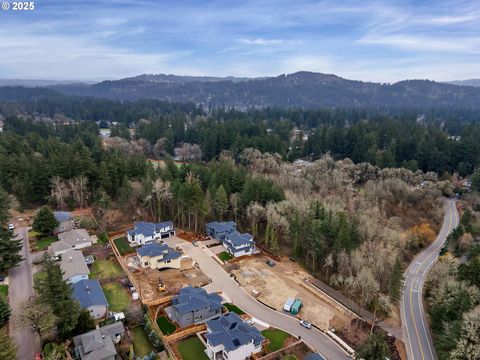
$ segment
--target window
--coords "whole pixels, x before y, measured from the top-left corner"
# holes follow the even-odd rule
[[[145,261],[144,266],[148,266],[149,264],[150,263],[146,262]]]

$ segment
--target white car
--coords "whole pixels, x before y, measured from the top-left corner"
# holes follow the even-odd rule
[[[8,229],[11,231],[13,231],[15,228],[13,224],[8,224]]]
[[[312,328],[312,324],[304,320],[300,320],[300,324],[304,327],[308,329],[311,329]]]

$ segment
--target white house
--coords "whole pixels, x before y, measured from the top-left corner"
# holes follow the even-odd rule
[[[90,272],[82,252],[79,250],[71,250],[63,254],[60,264],[60,267],[63,273],[63,279],[73,284],[77,283],[79,281],[84,280],[88,280]]]
[[[55,256],[60,256],[67,252],[71,250],[76,250],[92,246],[92,240],[88,233],[85,229],[73,229],[75,230],[68,231],[58,234],[59,241],[52,243],[49,248],[50,253]]]
[[[241,319],[237,314],[231,312],[214,320],[207,321],[207,333],[205,336],[207,340],[207,347],[204,351],[211,360],[223,359],[227,360],[242,360],[249,359],[252,353],[255,354],[261,352],[263,343],[266,340],[256,328],[245,323]]]
[[[140,221],[134,223],[134,228],[128,231],[127,232],[127,237],[129,242],[131,246],[135,246],[144,245],[159,240],[170,237],[175,235],[175,231],[173,223],[171,221],[167,221],[158,223],[152,223]]]
[[[236,257],[246,255],[250,255],[254,253],[256,248],[254,243],[253,236],[247,233],[242,234],[237,231],[233,231],[225,236],[223,241],[223,245],[227,250],[231,254]]]

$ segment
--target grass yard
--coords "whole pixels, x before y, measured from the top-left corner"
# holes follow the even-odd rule
[[[48,236],[50,237],[44,237],[36,240],[33,244],[33,250],[38,251],[46,250],[50,244],[51,245],[54,242],[58,240],[57,237],[53,236]]]
[[[4,299],[6,302],[6,300],[8,296],[8,285],[0,285],[0,298]]]
[[[164,335],[169,335],[173,333],[176,329],[176,326],[169,321],[166,316],[160,316],[156,321],[160,329]]]
[[[224,305],[226,309],[230,311],[228,312],[232,312],[238,315],[242,315],[246,313],[245,312],[235,305],[231,303],[225,303]]]
[[[102,285],[105,296],[109,304],[109,310],[113,312],[119,312],[123,311],[127,309],[131,302],[130,294],[118,283],[112,282]]]
[[[178,344],[177,348],[183,360],[208,360],[208,358],[204,351],[205,347],[198,337],[194,336],[183,341]]]
[[[31,231],[28,231],[28,235],[29,239],[37,238],[41,236],[41,234],[40,233],[33,230],[29,230]]]
[[[263,331],[262,330],[262,335],[270,341],[269,345],[268,343],[268,348],[269,352],[273,352],[278,350],[282,348],[283,347],[286,340],[289,336],[289,334],[279,329],[274,329],[270,328]]]
[[[150,341],[142,326],[137,327],[130,330],[130,331],[133,338],[133,342],[135,354],[138,357],[142,357],[150,353],[155,350]]]
[[[132,253],[136,251],[131,247],[130,246],[126,237],[122,237],[122,238],[115,239],[114,242],[117,247],[118,250],[122,256],[126,254]]]
[[[96,260],[93,265],[91,277],[96,278],[114,278],[119,276],[123,276],[125,275],[120,265],[116,262],[112,260]]]
[[[222,252],[217,255],[219,259],[223,261],[227,261],[233,258],[233,256],[229,253],[225,251]]]

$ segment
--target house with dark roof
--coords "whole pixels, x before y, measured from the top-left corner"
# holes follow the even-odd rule
[[[89,274],[90,272],[82,252],[79,250],[70,250],[63,255],[60,263],[60,267],[62,271],[62,276],[64,280],[68,281],[73,284],[79,281],[88,279]]]
[[[94,319],[99,319],[105,317],[107,313],[108,309],[108,303],[103,291],[98,280],[94,279],[88,279],[79,281],[73,284],[73,288],[72,297],[79,302],[81,307],[88,310]]]
[[[222,314],[222,298],[218,295],[214,293],[209,294],[202,288],[196,288],[189,286],[180,289],[179,294],[173,298],[171,306],[165,309],[165,311],[170,319],[175,322],[181,327],[185,327],[194,324],[203,323],[213,318],[218,317]]]
[[[231,312],[225,315],[207,322],[207,332],[205,336],[207,341],[207,346],[205,352],[211,360],[223,359],[234,360],[242,360],[249,359],[251,355],[261,352],[265,339],[256,328],[245,323],[242,320],[237,314]]]
[[[137,249],[137,255],[143,268],[160,269],[171,268],[180,269],[181,265],[181,253],[170,248],[164,243],[151,243],[144,245]]]
[[[139,221],[134,223],[134,228],[127,231],[127,238],[131,246],[138,246],[148,244],[168,237],[175,236],[175,231],[174,226],[172,221],[167,221],[158,223],[154,223]]]
[[[125,330],[122,322],[115,322],[115,323],[108,325],[102,327],[74,337],[73,337],[75,357],[81,360],[114,360],[117,354],[115,344],[120,341],[124,334]]]
[[[70,212],[60,211],[54,211],[53,214],[58,223],[58,227],[54,230],[55,235],[56,234],[75,229],[75,223],[72,215]]]
[[[256,251],[254,239],[253,241],[253,236],[247,233],[242,234],[237,231],[235,222],[230,221],[228,222],[212,222],[206,224],[206,234],[222,242],[223,245],[230,254],[236,257],[246,255],[251,255]]]

